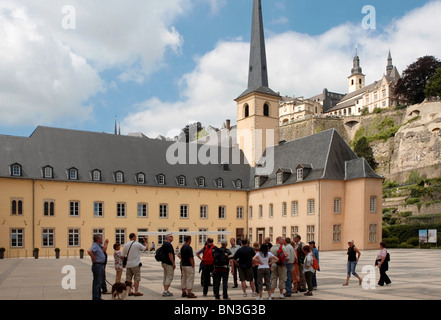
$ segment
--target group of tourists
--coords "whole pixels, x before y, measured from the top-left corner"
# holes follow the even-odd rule
[[[263,291],[267,291],[269,301],[274,299],[278,288],[278,298],[283,299],[299,292],[303,292],[305,296],[312,296],[317,287],[316,272],[320,270],[319,263],[319,252],[313,240],[306,244],[301,241],[300,235],[295,235],[293,239],[280,236],[276,238],[276,243],[272,244],[270,238],[266,238],[263,244],[255,243],[251,247],[246,239],[241,239],[240,247],[234,238],[230,239],[230,248],[226,239],[221,241],[221,247],[215,246],[212,238],[208,238],[204,246],[196,254],[191,246],[192,236],[185,236],[183,245],[176,253],[173,247],[173,235],[168,233],[162,246],[156,251],[155,258],[160,262],[163,269],[163,297],[170,297],[174,295],[168,290],[174,278],[177,257],[180,261],[182,296],[190,299],[197,298],[193,291],[196,273],[196,267],[195,256],[200,259],[201,283],[203,287],[202,293],[204,297],[208,296],[209,287],[212,286],[215,299],[230,299],[228,293],[228,283],[230,271],[233,277],[233,288],[237,288],[239,280],[244,297],[248,296],[248,284],[251,291],[251,296],[259,300],[263,300]],[[126,281],[133,282],[133,289],[128,294],[132,296],[140,296],[144,295],[139,291],[139,283],[141,279],[141,252],[147,251],[146,238],[141,238],[142,243],[136,240],[136,234],[131,233],[129,242],[125,244],[122,251],[120,244],[114,244],[114,253],[116,276],[115,282],[121,282],[122,272],[126,268]],[[103,242],[102,236],[94,235],[94,243],[88,252],[92,259],[93,287],[93,299],[101,299],[101,294],[106,292],[105,268],[107,261],[107,252],[108,240]],[[348,286],[351,275],[358,279],[360,286],[363,282],[356,272],[356,265],[361,254],[351,239],[348,243],[347,279],[343,285]],[[385,244],[381,243],[381,248],[375,263],[380,270],[380,278],[378,285],[389,285],[391,281],[387,275],[389,257]]]

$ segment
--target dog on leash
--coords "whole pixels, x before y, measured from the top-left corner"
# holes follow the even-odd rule
[[[123,300],[126,298],[132,287],[132,282],[130,281],[125,281],[125,283],[119,282],[112,285],[112,292],[111,290],[112,295],[112,299],[117,300]]]

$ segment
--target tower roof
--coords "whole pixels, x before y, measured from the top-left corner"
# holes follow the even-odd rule
[[[362,74],[362,68],[360,66],[360,59],[357,53],[354,57],[353,62],[353,67],[351,71],[351,75]]]
[[[254,0],[253,5],[252,22],[251,35],[250,52],[249,69],[248,86],[247,90],[240,95],[239,98],[253,92],[258,92],[277,96],[279,95],[269,88],[268,81],[268,77],[265,42],[262,11],[261,0]]]

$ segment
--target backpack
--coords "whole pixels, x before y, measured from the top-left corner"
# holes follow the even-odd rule
[[[225,249],[214,248],[214,265],[217,266],[228,266],[228,260],[229,260],[227,255],[228,255]]]
[[[163,252],[162,247],[161,247],[157,249],[155,255],[155,257],[156,261],[161,262],[162,262],[163,256]]]
[[[283,250],[283,246],[281,244],[278,250],[277,249],[277,253],[276,257],[279,259],[277,263],[276,264],[280,266],[281,266],[285,265],[288,260],[288,259],[285,254]]]
[[[312,255],[313,259],[313,263],[312,266],[314,270],[318,270],[319,268],[319,264],[317,259],[313,256]]]
[[[203,253],[203,257],[202,261],[204,265],[213,265],[214,261],[214,257],[213,252],[215,247],[213,246],[215,245],[208,246],[210,245],[206,245]]]

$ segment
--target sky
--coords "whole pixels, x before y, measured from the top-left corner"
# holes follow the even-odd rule
[[[228,118],[235,125],[237,116],[235,100],[247,87],[252,0],[64,0],[1,0],[0,5],[0,134],[29,137],[38,125],[88,131],[114,133],[115,121],[123,134],[140,132],[153,139],[160,135],[174,138],[185,125],[199,121],[205,127],[212,126],[219,129]],[[333,92],[347,93],[347,78],[350,74],[354,53],[358,53],[367,84],[380,79],[385,72],[389,50],[400,73],[421,56],[432,55],[441,60],[441,0],[262,0],[270,88],[282,95],[310,98],[326,89]]]

